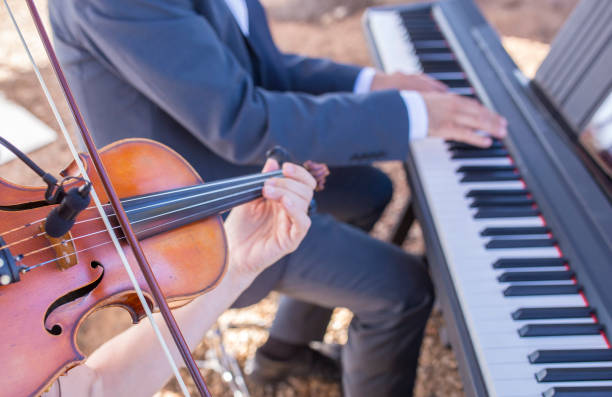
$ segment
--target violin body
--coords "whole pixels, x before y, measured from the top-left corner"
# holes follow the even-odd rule
[[[45,391],[62,373],[86,360],[76,344],[78,327],[91,312],[109,306],[119,306],[127,310],[136,323],[144,316],[144,311],[96,208],[91,208],[82,212],[65,240],[73,239],[57,248],[41,230],[42,223],[53,206],[46,207],[17,211],[0,211],[0,236],[4,242],[0,247],[18,259],[18,265],[29,266],[50,262],[21,275],[21,281],[0,287],[0,304],[3,321],[0,330],[1,361],[0,366],[0,394],[10,396],[37,395]],[[227,246],[221,218],[212,216],[142,240],[141,244],[161,288],[171,307],[182,305],[216,286],[223,276],[227,266]],[[203,183],[201,178],[183,158],[164,145],[143,138],[118,141],[100,150],[100,156],[118,194],[122,198],[169,190]],[[45,189],[19,186],[0,179],[0,205],[11,205],[42,199]],[[125,241],[121,238],[122,245],[145,296],[152,307],[153,300],[135,259]],[[95,172],[88,173],[102,204],[108,200]],[[77,175],[77,166],[73,162],[62,175]],[[58,259],[65,252],[70,266],[60,266]],[[87,169],[94,170],[89,157],[80,155]]]

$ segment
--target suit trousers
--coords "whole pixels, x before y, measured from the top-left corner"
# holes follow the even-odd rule
[[[322,195],[317,193],[318,213],[312,216],[312,226],[299,248],[273,266],[281,267],[278,279],[274,280],[273,289],[283,294],[275,320],[270,330],[270,336],[293,344],[303,344],[323,338],[333,307],[347,307],[354,315],[349,328],[348,342],[342,349],[342,381],[345,395],[351,397],[370,396],[411,396],[413,387],[423,331],[433,304],[433,289],[426,267],[419,259],[390,244],[374,239],[366,233],[378,219],[390,199],[392,189],[390,181],[381,171],[366,166],[334,168]],[[236,303],[239,307],[249,303],[250,290],[262,290],[257,284],[268,282],[265,271]]]

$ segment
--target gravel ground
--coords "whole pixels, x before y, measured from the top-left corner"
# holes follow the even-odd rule
[[[272,16],[271,23],[273,32],[281,49],[310,55],[329,57],[339,61],[368,65],[370,61],[361,29],[360,19],[363,5],[398,2],[394,1],[342,0],[311,0],[305,3],[292,0],[263,0]],[[575,4],[577,0],[478,0],[479,4],[488,18],[501,33],[504,45],[526,75],[532,76],[548,50],[548,45],[562,22]],[[0,94],[23,106],[51,127],[57,129],[57,124],[54,120],[3,7],[0,11]],[[441,343],[439,330],[444,326],[440,313],[435,312],[428,325],[422,351],[415,395],[419,397],[448,396],[463,396],[462,386],[453,352]],[[274,292],[260,303],[247,309],[227,311],[219,321],[225,324],[256,324],[265,326],[233,329],[225,333],[228,350],[235,355],[241,365],[267,337],[265,329],[273,320],[278,297]],[[86,354],[109,338],[129,326],[128,315],[119,309],[108,309],[93,314],[84,324],[78,338],[79,344]],[[372,233],[376,238],[387,239],[409,194],[400,164],[396,162],[377,164],[392,177],[396,189],[393,201]],[[276,387],[263,388],[250,385],[254,396],[288,397],[293,396],[341,396],[338,385],[293,379]],[[67,110],[42,49],[35,39],[35,32],[23,2],[16,0],[10,0],[29,44],[33,45],[34,56],[51,88],[52,93],[65,119],[70,120]],[[61,137],[54,143],[34,153],[33,158],[44,168],[58,172],[71,159],[66,145]],[[325,338],[326,342],[344,343],[351,314],[347,309],[336,309]],[[39,185],[36,176],[16,161],[0,167],[0,178],[27,185]],[[216,373],[205,369],[204,374],[214,396],[230,395],[229,391]],[[423,253],[424,247],[418,225],[412,229],[404,248],[410,252]],[[174,396],[178,390],[174,381],[170,381],[158,396]],[[206,338],[196,352],[195,357],[203,360],[207,348]],[[42,10],[46,10],[46,0],[36,2]]]

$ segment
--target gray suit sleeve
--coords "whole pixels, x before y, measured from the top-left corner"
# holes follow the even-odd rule
[[[270,92],[255,86],[248,72],[243,69],[231,52],[219,39],[207,20],[190,8],[190,2],[181,0],[137,0],[129,2],[122,0],[98,0],[81,4],[79,11],[80,40],[97,57],[180,123],[210,149],[229,161],[242,164],[260,164],[266,151],[274,145],[281,145],[288,149],[299,162],[309,159],[340,165],[377,160],[405,158],[408,150],[407,130],[408,117],[399,93],[391,91],[360,95],[335,93],[317,96],[301,93]]]
[[[362,68],[357,66],[337,63],[330,60],[300,56],[295,54],[284,54],[283,57],[285,65],[289,73],[292,90],[302,92],[318,95],[331,92],[352,92],[357,77]]]

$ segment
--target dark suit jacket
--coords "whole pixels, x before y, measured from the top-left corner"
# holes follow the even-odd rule
[[[405,106],[398,92],[390,91],[359,95],[351,93],[360,68],[328,61],[281,53],[272,40],[263,9],[257,0],[248,0],[250,35],[245,39],[224,0],[50,0],[49,5],[57,50],[70,84],[99,146],[127,137],[144,137],[163,142],[178,151],[208,180],[242,174],[257,169],[246,165],[261,165],[267,149],[278,144],[288,149],[298,161],[312,159],[334,165],[348,165],[378,160],[406,158],[408,148],[408,118]]]

